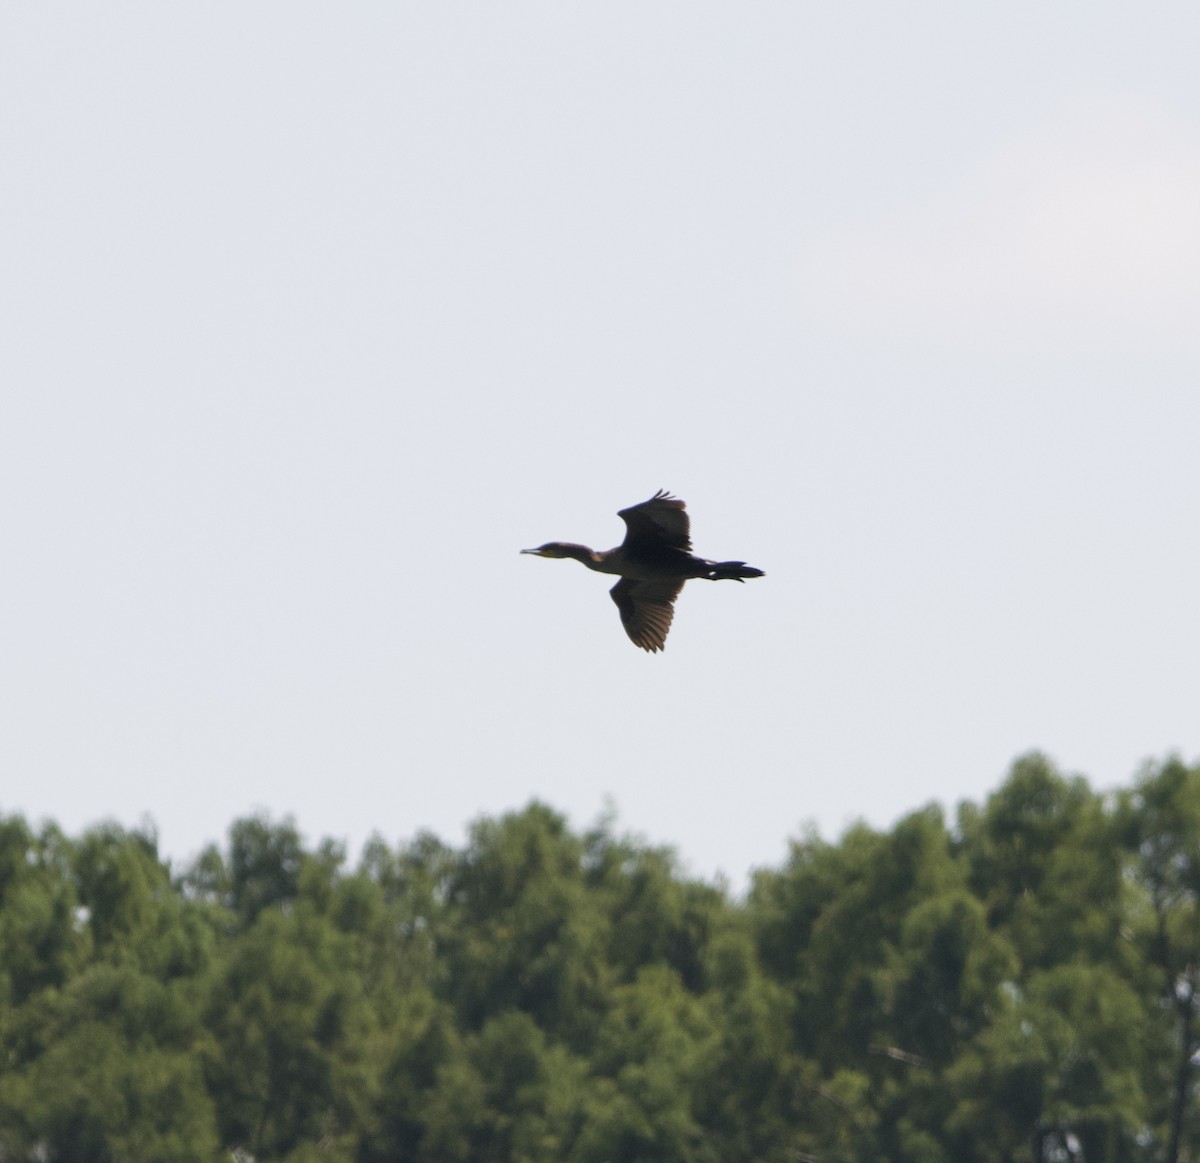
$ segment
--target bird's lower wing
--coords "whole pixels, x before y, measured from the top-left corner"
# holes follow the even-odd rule
[[[662,650],[673,619],[673,603],[682,589],[683,581],[639,581],[623,578],[610,590],[610,595],[617,606],[627,635],[639,647],[652,653]]]

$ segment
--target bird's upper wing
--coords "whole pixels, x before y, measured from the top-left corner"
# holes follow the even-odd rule
[[[617,606],[627,635],[638,646],[646,651],[655,652],[665,649],[665,641],[671,625],[674,611],[673,603],[683,587],[683,580],[669,579],[638,581],[623,577],[609,592]]]
[[[618,514],[627,524],[627,534],[623,544],[626,549],[635,549],[640,544],[647,544],[657,547],[668,547],[687,551],[691,550],[689,518],[685,508],[685,502],[672,496],[663,489],[649,500],[622,510]]]

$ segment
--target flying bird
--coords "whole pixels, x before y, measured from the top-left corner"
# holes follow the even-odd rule
[[[690,525],[684,502],[662,489],[648,500],[618,512],[628,528],[623,542],[615,548],[601,552],[570,542],[552,542],[520,552],[548,558],[573,558],[592,570],[621,577],[609,593],[617,606],[627,635],[638,647],[650,652],[663,651],[674,613],[674,602],[688,579],[742,580],[764,576],[763,571],[739,561],[714,561],[698,558],[691,553]]]

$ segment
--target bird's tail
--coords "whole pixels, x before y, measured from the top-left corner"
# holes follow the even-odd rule
[[[747,565],[741,561],[710,562],[711,568],[706,576],[710,580],[735,580],[742,582],[748,578],[756,578],[764,576],[764,571]]]

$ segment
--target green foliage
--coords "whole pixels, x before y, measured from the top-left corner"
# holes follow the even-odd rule
[[[237,821],[230,830],[230,853],[228,865],[229,905],[244,922],[251,922],[265,907],[284,905],[298,895],[300,874],[304,859],[302,840],[290,819],[281,825],[272,825],[263,816]]]
[[[1034,754],[1017,761],[1008,780],[987,802],[982,812],[967,806],[959,817],[972,890],[987,905],[990,924],[1008,938],[1026,966],[1050,966],[1075,957],[1108,958],[1118,949],[1124,854],[1108,808],[1080,777],[1063,778],[1044,757]]]
[[[457,1009],[470,1029],[480,1027],[489,1015],[513,1008],[528,1012],[547,1030],[572,1042],[589,1037],[601,1010],[607,972],[603,952],[607,922],[594,895],[587,892],[582,865],[582,843],[568,832],[564,819],[538,803],[522,813],[479,823],[472,830],[471,842],[454,869],[449,887],[454,922],[444,935],[451,969],[450,992]]]
[[[36,837],[20,817],[0,821],[0,1007],[19,1005],[42,988],[62,986],[83,963],[90,947],[87,938],[75,921],[78,905],[77,886],[69,868],[69,847],[61,834],[51,826]]]
[[[0,1052],[5,1066],[0,1078],[0,1146],[12,1157],[44,1150],[50,1158],[75,1159],[187,1160],[211,1158],[217,1144],[212,1102],[191,1051],[201,1033],[194,1004],[196,977],[206,966],[207,930],[174,894],[151,837],[108,827],[96,829],[73,846],[52,828],[35,838],[19,820],[0,824],[0,964],[9,1003],[0,1008]]]
[[[1068,1128],[1082,1142],[1086,1159],[1137,1159],[1136,1140],[1146,1121],[1146,1097],[1140,1081],[1147,1048],[1144,1042],[1144,1010],[1135,992],[1108,968],[1070,964],[1032,973],[1025,991],[1016,992],[1002,1013],[964,1053],[948,1074],[952,1088],[963,1097],[949,1124],[956,1143],[976,1143],[991,1129],[990,1157],[1001,1159],[1018,1151],[1039,1128]]]
[[[1159,1014],[1165,1016],[1172,1053],[1162,1056],[1155,1080],[1166,1094],[1156,1112],[1167,1125],[1165,1158],[1170,1163],[1193,1156],[1200,1148],[1200,1110],[1193,1098],[1197,1060],[1200,1054],[1200,778],[1174,757],[1159,766],[1147,765],[1132,791],[1121,796],[1116,814],[1121,836],[1134,857],[1129,868],[1132,894],[1126,911],[1132,946],[1140,952],[1149,993],[1157,996]]]
[[[4,1027],[4,1050],[7,1067],[0,1079],[0,1142],[7,1157],[31,1157],[43,1147],[51,1159],[90,1161],[124,1160],[169,1163],[212,1159],[218,1143],[212,1101],[191,1050],[201,1032],[184,989],[145,976],[131,966],[96,963],[73,978],[63,990],[47,989],[10,1016]]]
[[[354,869],[332,840],[308,848],[292,822],[251,817],[173,878],[150,831],[100,826],[71,841],[51,826],[35,833],[20,817],[0,818],[0,1158],[95,1162],[251,1159],[264,1163],[630,1163],[719,1161],[854,1163],[1175,1163],[1200,1157],[1196,1063],[1200,1042],[1200,771],[1173,759],[1146,768],[1128,791],[1106,798],[1031,754],[982,805],[961,804],[953,828],[934,806],[913,813],[886,832],[856,825],[835,844],[810,833],[797,839],[784,866],[759,872],[745,901],[681,873],[671,852],[615,833],[610,818],[579,836],[545,804],[477,823],[460,851],[425,833],[398,847],[373,838]]]

